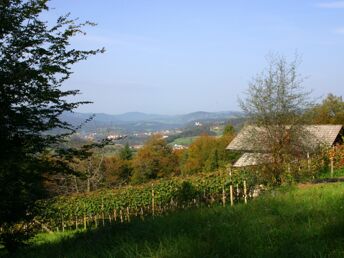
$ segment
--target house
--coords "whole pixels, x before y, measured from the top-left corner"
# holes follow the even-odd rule
[[[244,152],[242,156],[235,162],[234,167],[254,166],[269,163],[272,161],[272,156],[269,152],[269,146],[268,139],[271,139],[271,133],[265,128],[250,125],[243,128],[227,147],[226,149],[234,151]],[[328,148],[337,144],[342,144],[343,140],[344,130],[342,125],[304,125],[301,130],[304,134],[303,137],[299,137],[304,141],[302,145],[308,146],[310,150],[320,146]],[[289,131],[293,130],[291,126],[286,126],[285,129],[274,132],[277,134],[279,133],[288,137]],[[253,134],[255,137],[251,138]]]

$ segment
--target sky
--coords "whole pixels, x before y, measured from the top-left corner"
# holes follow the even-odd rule
[[[85,36],[78,36],[71,41],[73,47],[81,49],[92,49],[105,47],[106,52],[92,57],[73,66],[73,76],[63,84],[63,89],[79,89],[82,93],[76,100],[89,100],[95,103],[81,106],[77,111],[84,112],[117,114],[133,111],[164,114],[180,114],[197,111],[210,111],[239,110],[238,99],[244,93],[253,77],[266,67],[268,53],[279,53],[292,61],[297,51],[302,60],[298,73],[307,78],[302,85],[308,90],[312,90],[313,97],[317,99],[324,98],[329,92],[344,96],[344,1],[308,0],[242,0],[238,1],[222,0],[51,0],[49,4],[51,9],[42,17],[52,23],[60,15],[70,12],[72,17],[78,17],[80,21],[90,20],[97,23],[97,27],[87,27]]]

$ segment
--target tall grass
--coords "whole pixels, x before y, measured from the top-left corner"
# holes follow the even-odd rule
[[[247,205],[241,204],[234,207],[226,207],[200,208],[186,211],[182,211],[162,217],[150,218],[143,222],[135,221],[129,224],[122,224],[86,232],[68,232],[56,234],[39,234],[33,241],[33,247],[22,251],[14,257],[140,257],[344,257],[344,183],[317,185],[300,189],[296,188],[280,189],[271,192],[251,202]]]

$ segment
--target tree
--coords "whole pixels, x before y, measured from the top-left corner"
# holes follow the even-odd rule
[[[182,174],[193,174],[202,172],[205,168],[205,165],[210,156],[210,158],[218,159],[217,154],[215,151],[216,146],[216,138],[212,136],[205,135],[201,135],[190,145],[187,151],[187,155],[185,160],[182,166]],[[209,159],[207,168],[212,170],[212,166],[217,166],[219,161],[210,161]]]
[[[259,75],[253,78],[246,93],[246,97],[239,102],[248,119],[248,123],[252,125],[247,134],[245,145],[253,146],[257,152],[268,152],[271,156],[271,162],[268,170],[271,174],[272,182],[281,183],[281,177],[285,170],[284,164],[300,157],[301,154],[307,151],[308,146],[305,145],[308,135],[303,128],[304,120],[304,112],[312,107],[309,98],[309,93],[304,90],[302,86],[303,78],[298,74],[297,70],[299,62],[297,58],[293,61],[289,63],[285,57],[277,56],[272,56],[269,60],[269,64],[267,69]]]
[[[132,169],[133,171],[132,164],[133,152],[127,142],[124,147],[125,148],[121,149],[118,155],[112,157],[106,158],[104,163],[105,175],[106,184],[110,185],[111,186],[119,186],[124,184],[128,184],[130,179],[132,175]]]
[[[123,160],[127,160],[127,161],[132,159],[133,155],[133,152],[130,147],[128,143],[126,143],[124,147],[120,152],[119,154],[119,158]]]
[[[314,124],[344,124],[344,104],[343,100],[341,96],[336,96],[332,94],[328,94],[328,95],[322,102],[322,103],[317,105],[308,112],[308,114],[310,117],[310,121]]]
[[[223,135],[233,135],[235,134],[235,130],[232,124],[228,123],[230,124],[227,124],[224,128]]]
[[[172,149],[160,135],[153,135],[138,152],[137,154],[133,159],[132,163],[133,167],[133,172],[132,181],[136,183],[158,178],[167,177],[178,173],[178,157],[174,154]]]
[[[237,154],[230,151],[226,150],[227,145],[229,144],[234,137],[234,133],[228,133],[219,138],[213,136],[203,135],[199,136],[189,147],[185,152],[184,156],[181,160],[181,169],[183,174],[193,174],[203,172],[214,172],[220,168],[225,166],[230,163],[231,163],[237,158]]]
[[[35,200],[42,197],[42,172],[53,166],[58,165],[44,159],[45,154],[64,140],[65,136],[69,135],[77,129],[67,122],[61,121],[60,116],[63,112],[70,112],[80,105],[89,102],[70,102],[68,97],[77,95],[79,90],[61,90],[61,85],[72,75],[71,66],[79,61],[87,59],[88,56],[103,52],[103,49],[85,51],[73,49],[69,43],[70,39],[77,34],[83,34],[82,27],[86,25],[95,25],[89,22],[79,24],[68,15],[62,16],[51,26],[41,19],[41,13],[49,10],[46,0],[1,0],[0,5],[0,146],[0,224],[3,230],[0,237],[9,249],[15,248],[17,243],[13,240],[15,234],[13,225],[20,221],[28,220],[31,216]],[[55,154],[69,154],[71,158],[75,152],[66,150],[56,151]],[[63,129],[64,133],[58,134],[47,133],[54,128]]]

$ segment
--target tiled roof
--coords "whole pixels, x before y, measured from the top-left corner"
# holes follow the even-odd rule
[[[235,163],[233,166],[234,167],[238,167],[253,166],[265,164],[271,162],[272,158],[270,154],[264,153],[244,153]]]
[[[270,138],[266,136],[268,131],[261,127],[253,126],[245,126],[239,133],[225,149],[238,151],[257,152],[268,152],[268,145],[266,141]],[[321,144],[328,147],[332,146],[340,133],[343,127],[342,125],[305,125],[303,132],[307,133],[307,137],[304,137],[305,143],[307,145],[312,145],[312,146]],[[252,140],[252,135],[257,136]]]

